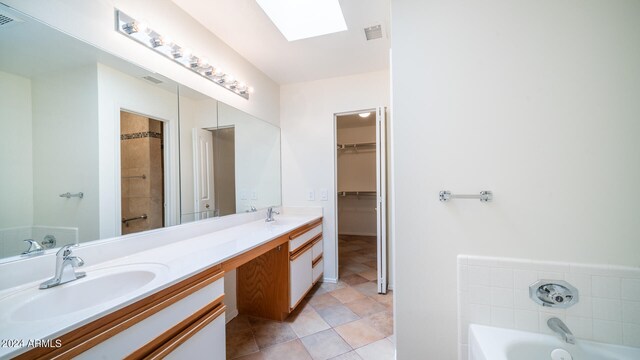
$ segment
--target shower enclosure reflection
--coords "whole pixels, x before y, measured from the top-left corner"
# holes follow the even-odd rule
[[[163,122],[141,115],[121,111],[120,134],[121,150],[121,208],[122,226],[121,231],[122,235],[148,230],[165,227],[164,190]]]

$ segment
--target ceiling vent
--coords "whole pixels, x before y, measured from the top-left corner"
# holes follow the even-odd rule
[[[383,37],[383,34],[381,25],[377,25],[369,27],[368,27],[364,29],[365,34],[367,41],[372,40],[379,39]]]
[[[0,10],[0,28],[7,28],[16,24],[24,21],[14,16]]]
[[[142,78],[152,83],[157,85],[158,84],[162,83],[162,81],[151,76],[145,76]]]

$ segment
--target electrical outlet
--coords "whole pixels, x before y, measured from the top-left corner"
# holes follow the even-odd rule
[[[320,200],[323,201],[328,201],[328,190],[326,189],[320,189]]]
[[[310,201],[314,201],[315,199],[315,191],[312,189],[307,191],[307,200]]]

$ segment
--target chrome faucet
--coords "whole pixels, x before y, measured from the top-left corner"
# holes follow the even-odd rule
[[[62,247],[56,254],[56,261],[55,276],[52,278],[40,284],[40,289],[46,289],[79,279],[85,276],[86,272],[76,272],[74,268],[84,266],[84,261],[79,257],[71,256],[72,249],[71,251],[72,244],[70,244]]]
[[[25,256],[29,256],[42,255],[44,252],[44,248],[36,241],[32,239],[25,239],[23,241],[28,243],[29,247],[26,251],[22,252],[21,256],[22,255]]]
[[[268,207],[267,210],[267,217],[265,221],[268,222],[272,222],[276,220],[273,218],[273,214],[275,214],[279,215],[280,213],[273,210],[273,207]]]
[[[551,330],[560,335],[563,340],[564,341],[569,344],[575,344],[575,337],[563,321],[555,317],[551,317],[553,318],[548,319],[547,324]]]

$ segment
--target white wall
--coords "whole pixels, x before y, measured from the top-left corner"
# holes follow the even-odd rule
[[[95,45],[100,48],[192,88],[200,92],[267,121],[277,124],[279,120],[279,88],[277,84],[169,0],[106,0],[96,1],[74,0],[4,0],[3,3],[28,14],[80,39]],[[247,100],[231,92],[192,72],[116,32],[114,28],[114,8],[118,8],[130,15],[144,21],[151,27],[164,35],[168,34],[176,41],[217,65],[255,88],[255,93]]]
[[[335,181],[335,139],[334,114],[383,106],[389,104],[389,71],[368,73],[281,86],[280,100],[281,116],[280,123],[282,131],[282,181],[284,206],[323,206],[324,226],[325,280],[335,281],[337,275],[336,250],[336,197],[337,191]],[[320,201],[320,189],[327,189],[329,196],[327,201]],[[315,190],[315,201],[307,201],[307,190]]]
[[[32,79],[33,97],[33,149],[34,225],[78,228],[78,238],[82,241],[99,239],[98,139],[97,82],[96,64],[87,66],[38,75]],[[67,192],[74,193],[83,192],[85,198],[62,198],[58,195]],[[68,237],[57,242],[58,246],[74,242],[74,238]]]
[[[32,143],[32,108],[31,85],[30,79],[18,76],[0,71],[0,132],[2,136],[0,143],[0,163],[3,169],[0,173],[0,214],[0,228],[24,226],[30,226],[33,222],[33,166]]]
[[[262,121],[220,102],[218,108],[218,123],[219,127],[233,126],[235,138],[235,166],[236,212],[245,212],[253,206],[259,209],[281,205],[281,184],[280,129],[267,122]]]
[[[456,255],[461,253],[565,261],[639,266],[640,200],[640,121],[640,26],[640,2],[564,1],[407,1],[392,1],[393,43],[393,104],[395,156],[396,294],[396,330],[398,359],[432,358],[451,359],[456,358]],[[467,193],[494,190],[495,201],[487,204],[468,200],[439,203],[439,190]]]
[[[97,69],[98,86],[99,148],[100,222],[100,235],[92,240],[118,236],[121,231],[121,197],[120,138],[120,111],[123,110],[147,116],[164,122],[164,162],[165,174],[171,174],[165,177],[165,213],[169,215],[165,224],[169,226],[178,224],[179,215],[178,144],[178,98],[176,93],[138,78],[123,73],[99,63]]]

